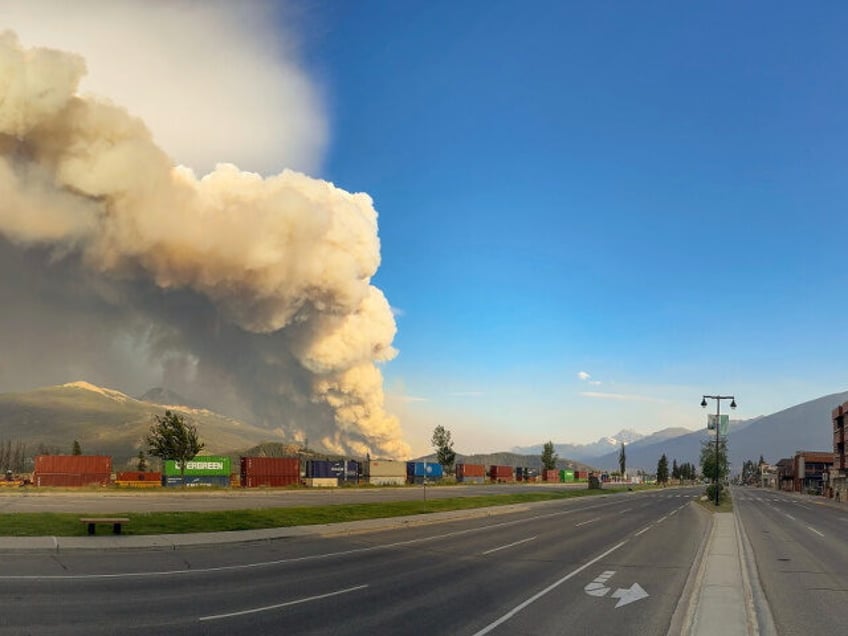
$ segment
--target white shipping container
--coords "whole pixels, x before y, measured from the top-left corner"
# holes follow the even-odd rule
[[[309,487],[338,487],[338,478],[333,477],[331,478],[323,478],[316,477],[312,478],[306,478],[306,485]]]
[[[365,482],[374,485],[405,485],[406,481],[406,475],[398,476],[372,476]]]
[[[372,478],[377,477],[393,477],[400,476],[405,483],[407,473],[406,462],[391,460],[371,460],[365,464],[365,474]]]

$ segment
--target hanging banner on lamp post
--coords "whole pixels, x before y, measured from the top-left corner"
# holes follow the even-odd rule
[[[729,415],[723,414],[719,416],[715,414],[708,414],[708,419],[707,430],[715,430],[716,426],[716,421],[718,418],[719,432],[720,435],[727,435],[729,430]]]

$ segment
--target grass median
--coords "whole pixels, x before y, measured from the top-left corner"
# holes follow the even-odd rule
[[[81,536],[87,533],[86,525],[80,522],[80,517],[126,517],[130,520],[122,532],[130,535],[170,534],[232,531],[333,523],[468,509],[609,494],[622,491],[624,489],[608,489],[592,490],[586,489],[531,493],[504,494],[424,500],[413,500],[396,502],[233,510],[228,511],[124,513],[16,513],[0,514],[0,536]]]

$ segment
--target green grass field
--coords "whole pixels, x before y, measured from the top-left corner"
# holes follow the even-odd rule
[[[118,511],[106,514],[70,513],[20,513],[0,514],[0,536],[81,536],[87,533],[86,527],[78,519],[88,516],[96,517],[119,516],[130,518],[130,522],[124,528],[124,534],[136,535],[231,531],[333,523],[468,509],[609,494],[623,491],[619,489],[591,490],[587,489],[531,493],[500,494],[473,497],[363,504],[345,504],[325,506],[276,508],[204,512],[175,512],[125,513]]]

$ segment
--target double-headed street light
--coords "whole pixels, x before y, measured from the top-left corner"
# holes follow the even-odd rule
[[[717,408],[715,425],[716,433],[715,464],[715,505],[719,507],[719,486],[720,472],[719,455],[720,433],[720,408],[721,400],[731,400],[730,406],[732,410],[737,407],[734,396],[708,395],[704,395],[701,404],[703,408],[707,408],[707,399],[715,399]]]

